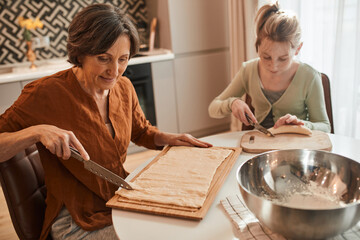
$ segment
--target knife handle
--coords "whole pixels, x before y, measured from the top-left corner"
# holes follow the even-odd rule
[[[249,114],[245,113],[245,116],[251,126],[252,126],[256,125],[254,123],[248,115]]]
[[[71,157],[72,157],[82,162],[83,162],[85,161],[81,155],[79,151],[74,148],[70,146],[69,146],[71,153]]]

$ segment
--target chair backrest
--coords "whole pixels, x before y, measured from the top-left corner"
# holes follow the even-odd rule
[[[19,239],[39,239],[42,228],[45,212],[46,205],[45,201],[46,195],[46,187],[44,181],[44,171],[40,159],[36,145],[31,146],[31,147],[20,152],[9,160],[4,162],[0,163],[0,181],[8,207],[12,222]]]
[[[321,73],[323,88],[327,114],[330,122],[331,128],[331,133],[335,133],[334,132],[333,114],[332,109],[331,92],[330,85],[330,81],[327,75],[323,73]]]
[[[329,79],[327,75],[323,73],[321,73],[322,82],[324,94],[326,109],[328,117],[330,122],[331,128],[331,133],[335,133],[334,132],[333,116],[332,109],[331,94],[330,83]],[[254,112],[254,108],[251,104],[251,98],[250,96],[246,94],[245,99],[245,101],[253,112]],[[242,126],[242,130],[250,130],[254,128],[251,126],[247,126],[243,124]]]

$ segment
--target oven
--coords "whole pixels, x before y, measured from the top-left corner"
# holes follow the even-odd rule
[[[141,64],[129,65],[123,75],[130,79],[134,87],[138,97],[140,105],[146,117],[152,125],[156,126],[156,119],[154,99],[151,67],[151,63],[145,63]]]

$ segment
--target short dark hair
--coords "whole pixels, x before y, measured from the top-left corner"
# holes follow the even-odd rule
[[[94,4],[86,7],[76,14],[76,15],[70,24],[68,31],[67,47],[68,55],[68,61],[76,66],[81,67],[81,63],[79,61],[79,57],[90,55],[96,55],[104,53],[113,45],[120,36],[125,34],[129,37],[131,45],[130,46],[130,57],[134,56],[137,52],[139,48],[139,36],[135,26],[129,18],[117,7],[107,4]]]

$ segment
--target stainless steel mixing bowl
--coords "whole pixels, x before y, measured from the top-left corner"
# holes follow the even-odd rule
[[[273,231],[291,239],[322,239],[338,235],[355,225],[360,219],[359,201],[360,191],[360,164],[353,160],[330,152],[311,150],[300,150],[280,150],[267,152],[253,157],[240,166],[237,171],[237,179],[242,196],[248,208],[259,220],[263,224]]]

